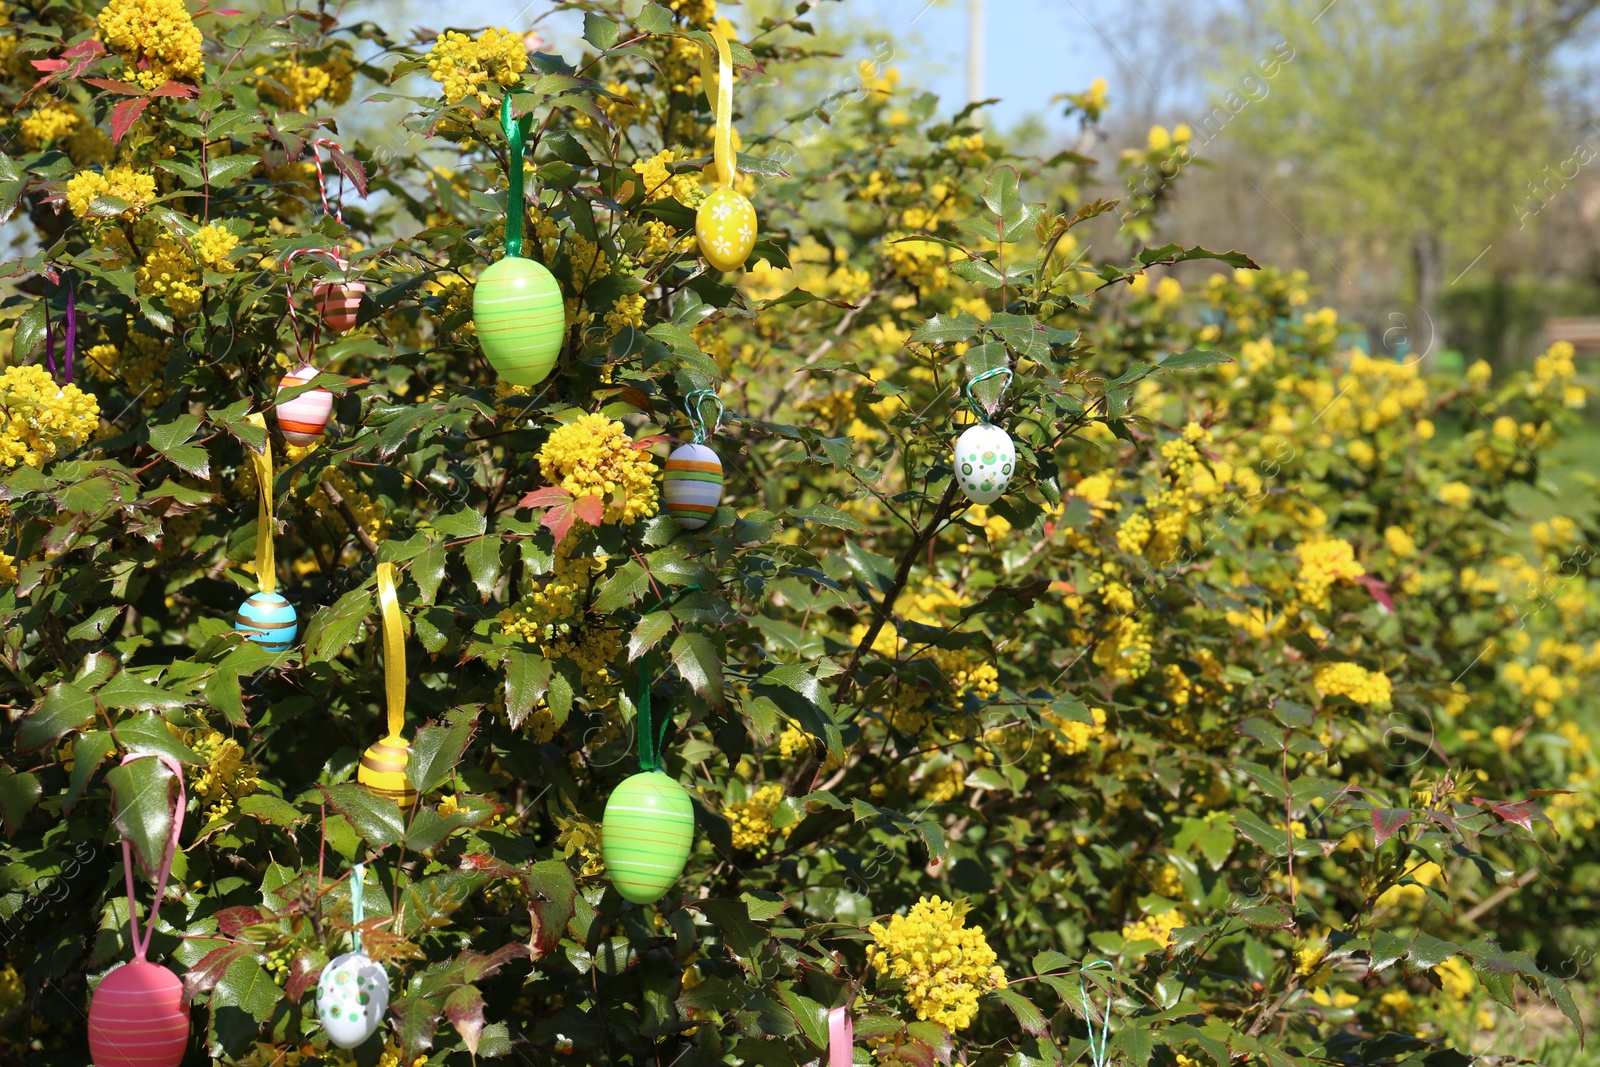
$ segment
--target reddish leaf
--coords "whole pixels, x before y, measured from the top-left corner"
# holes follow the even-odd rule
[[[1535,789],[1530,791],[1529,795],[1534,798],[1538,798],[1555,795],[1570,795],[1576,793],[1576,790],[1562,789]]]
[[[602,525],[604,513],[604,502],[599,496],[586,496],[577,499],[573,509],[578,517],[592,527],[597,528]]]
[[[130,96],[144,96],[143,90],[135,84],[108,78],[83,78],[83,82],[101,89],[121,95]]]
[[[302,953],[296,955],[291,964],[290,970],[285,986],[285,992],[291,1002],[298,1002],[305,992],[317,982],[325,965],[316,956]]]
[[[198,95],[197,87],[170,79],[162,85],[151,91],[149,95],[153,97],[172,97],[191,98]]]
[[[216,916],[219,932],[228,938],[238,938],[246,928],[265,921],[265,917],[258,908],[251,906],[237,906],[220,910]]]
[[[89,38],[66,49],[62,54],[64,58],[75,60],[96,58],[105,53],[105,46],[97,39]]]
[[[567,490],[556,487],[545,487],[530,492],[519,500],[518,507],[552,507],[567,503],[572,500],[572,495]]]
[[[677,439],[665,434],[658,434],[649,436],[636,440],[633,444],[634,449],[639,450],[643,450],[651,448],[657,444],[666,443],[675,443]]]
[[[1493,801],[1477,797],[1473,797],[1471,802],[1485,808],[1504,820],[1511,822],[1531,832],[1534,819],[1550,823],[1549,819],[1538,806],[1531,801],[1519,801],[1515,802]]]
[[[1373,808],[1372,813],[1372,821],[1375,834],[1375,846],[1380,846],[1402,828],[1414,815],[1410,809]]]
[[[360,161],[348,156],[340,147],[334,146],[329,149],[332,160],[337,169],[355,188],[359,196],[366,198],[368,191],[368,181],[366,172]]]
[[[224,976],[229,967],[236,961],[255,953],[251,946],[236,944],[225,944],[208,953],[183,975],[184,994],[186,1001],[199,994],[211,991]]]
[[[1369,575],[1364,575],[1356,578],[1355,580],[1366,587],[1374,599],[1389,613],[1393,613],[1395,609],[1394,601],[1389,591],[1388,584]]]
[[[530,953],[528,946],[520,942],[510,942],[490,954],[486,955],[467,950],[463,952],[459,958],[463,966],[464,979],[471,984],[493,975],[506,964],[516,959],[529,957]]]
[[[141,97],[126,100],[116,105],[112,113],[112,123],[113,143],[119,143],[148,104],[148,98]]]
[[[570,504],[554,508],[546,512],[540,523],[551,531],[558,545],[563,540],[572,527],[575,517],[575,510]]]
[[[401,997],[390,1009],[398,1020],[397,1035],[402,1048],[408,1057],[422,1056],[433,1047],[433,1038],[441,1013],[432,1000],[409,994]]]
[[[68,65],[67,61],[63,59],[46,59],[31,61],[33,67],[40,71],[50,72],[64,70]]]
[[[476,1056],[482,1029],[485,1023],[484,1012],[484,1001],[478,989],[471,985],[465,985],[452,992],[445,1002],[444,1013],[465,1042],[471,1055]]]

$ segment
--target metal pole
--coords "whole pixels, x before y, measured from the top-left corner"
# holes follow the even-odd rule
[[[968,40],[967,63],[967,87],[969,103],[974,103],[984,98],[983,89],[983,67],[984,33],[983,0],[968,0]]]

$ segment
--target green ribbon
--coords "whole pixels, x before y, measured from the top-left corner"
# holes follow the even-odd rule
[[[524,173],[525,141],[531,131],[532,113],[518,119],[513,116],[512,94],[508,93],[502,98],[501,123],[509,145],[508,162],[508,191],[505,246],[507,257],[522,257],[523,226],[525,211]]]
[[[360,927],[364,919],[364,864],[357,863],[351,870],[351,902],[353,929],[353,950],[358,953],[361,951],[361,936]]]
[[[651,705],[650,667],[652,652],[641,656],[636,700],[639,764],[642,771],[658,771],[662,768],[661,751],[666,731],[671,722],[671,712],[663,715],[659,724],[655,722]],[[663,597],[644,614],[648,615],[668,605],[689,592],[701,590],[702,586],[697,583],[682,587]]]
[[[988,415],[982,408],[972,390],[974,385],[1002,374],[1006,375],[1006,386],[1002,386],[1001,395],[1003,397],[1005,387],[1009,385],[1014,376],[1010,368],[1002,366],[981,373],[972,378],[965,387],[965,395],[969,405],[977,418],[979,422],[989,422]]]
[[[713,390],[697,389],[686,395],[684,406],[689,418],[695,444],[703,444],[709,436],[713,436],[718,432],[725,410],[722,402]],[[701,409],[703,404],[707,399],[715,405],[716,415],[712,425],[708,428]]]

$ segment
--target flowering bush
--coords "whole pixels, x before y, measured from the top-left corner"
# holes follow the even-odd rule
[[[1108,1017],[1111,1055],[1138,1065],[1461,1063],[1465,1053],[1526,1050],[1506,1024],[1535,997],[1576,1019],[1565,962],[1587,959],[1597,812],[1589,714],[1600,660],[1588,513],[1524,515],[1585,395],[1562,345],[1503,382],[1479,365],[1455,382],[1341,347],[1338,319],[1296,275],[1260,269],[1241,253],[1147,244],[1192,152],[1186,130],[1161,131],[1122,158],[1131,196],[1076,205],[1090,162],[1019,157],[872,63],[847,71],[852,101],[818,129],[745,130],[739,187],[759,205],[761,233],[745,273],[715,275],[695,255],[692,214],[710,188],[701,32],[723,16],[711,0],[642,5],[636,18],[584,2],[585,53],[574,63],[494,27],[404,44],[331,15],[257,20],[152,0],[1,7],[8,153],[0,158],[0,212],[32,226],[0,313],[11,343],[0,381],[0,678],[10,710],[0,775],[5,848],[0,1033],[8,1063],[83,1064],[90,991],[128,953],[119,838],[158,853],[164,781],[153,752],[183,764],[191,798],[151,954],[182,973],[194,1020],[189,1061],[247,1064],[744,1063],[794,1067],[823,1057],[829,1007],[851,1006],[862,1063],[1073,1063]],[[555,376],[531,389],[496,384],[470,325],[471,285],[504,244],[508,155],[494,112],[506,92],[532,122],[523,233],[561,287],[568,327]],[[607,884],[597,828],[609,792],[633,770],[634,726],[644,692],[670,720],[665,768],[694,794],[698,838],[686,872],[660,905],[628,905]],[[329,1046],[310,992],[350,931],[346,867],[361,860],[374,880],[362,942],[389,970],[395,993],[382,1037],[351,1054]],[[253,421],[311,340],[312,292],[338,254],[366,287],[355,327],[311,352],[337,400],[322,442],[295,446]],[[410,812],[355,782],[385,706],[374,574],[394,563],[409,634]],[[665,453],[691,433],[682,402],[702,388],[724,401],[725,503],[701,531],[685,532],[659,506]],[[235,633],[233,612],[255,590],[257,449],[272,449],[278,582],[303,622],[294,649],[276,657]],[[406,153],[312,146],[336,134],[341,105],[426,70]],[[992,505],[967,506],[951,476],[950,446],[981,411],[1014,437],[1017,474]],[[743,29],[735,63],[773,73],[815,62],[800,16]],[[57,384],[42,362],[73,290],[81,385]],[[354,192],[338,214],[319,210],[318,165],[338,169]],[[1108,107],[1103,83],[1069,99],[1085,123]],[[1210,261],[1205,283],[1167,268]]]

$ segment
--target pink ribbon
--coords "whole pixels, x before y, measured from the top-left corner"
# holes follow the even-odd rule
[[[851,1067],[853,1056],[853,1021],[846,1007],[839,1007],[830,1010],[828,1015],[829,1037],[829,1067]]]
[[[177,800],[168,840],[156,878],[156,890],[145,926],[145,935],[141,943],[137,916],[131,843],[124,837],[122,841],[132,946],[137,960],[145,961],[156,923],[157,913],[164,894],[178,847],[186,801],[183,769],[177,761],[166,755],[151,753],[129,753],[120,761],[124,765],[136,759],[153,757],[158,759],[173,773],[177,786]]]

